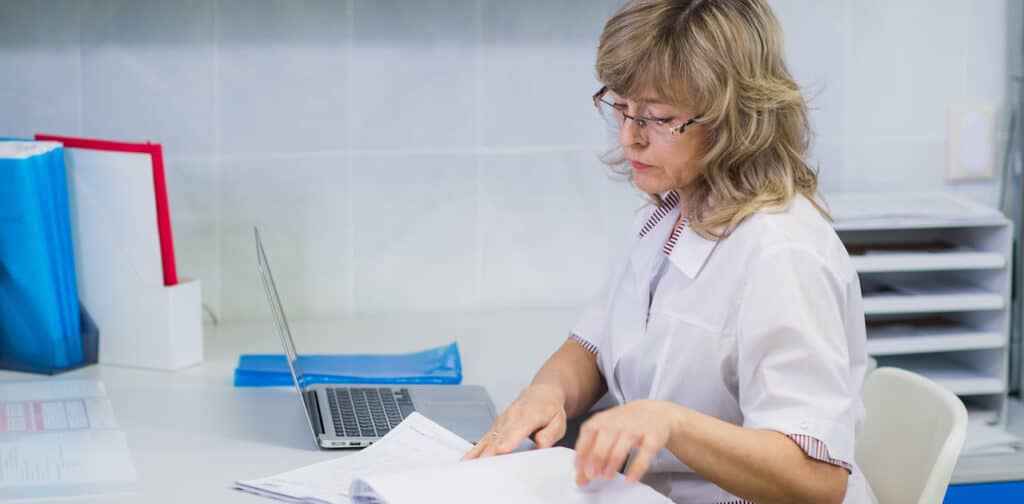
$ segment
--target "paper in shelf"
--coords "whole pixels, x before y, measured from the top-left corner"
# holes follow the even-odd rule
[[[453,342],[447,345],[418,352],[403,354],[325,354],[299,355],[298,362],[306,385],[318,383],[363,384],[460,384],[462,379],[461,361],[457,345]],[[235,387],[288,386],[294,383],[285,356],[280,354],[246,354],[240,356],[234,375]]]

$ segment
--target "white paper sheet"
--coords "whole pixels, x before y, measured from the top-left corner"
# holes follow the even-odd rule
[[[120,493],[131,491],[136,475],[124,433],[118,430],[112,406],[100,381],[89,379],[70,379],[52,378],[39,380],[0,382],[0,499],[27,499]]]
[[[282,500],[294,502],[334,503],[341,504],[351,502],[348,494],[350,485],[356,477],[375,472],[395,471],[406,468],[458,461],[471,448],[471,444],[417,413],[413,413],[398,426],[379,441],[356,453],[265,478],[235,482],[235,488]]]
[[[472,445],[434,422],[414,412],[381,440],[357,453],[265,478],[234,482],[238,489],[289,502],[344,504],[354,502],[362,504],[387,502],[393,504],[441,502],[448,503],[475,503],[479,502],[519,504],[548,503],[610,504],[623,502],[636,503],[671,503],[668,499],[643,484],[627,484],[621,474],[616,480],[601,482],[580,490],[575,483],[574,452],[565,448],[534,450],[467,462],[458,462]]]
[[[672,504],[669,499],[643,484],[629,484],[621,474],[612,480],[598,480],[583,488],[575,484],[574,451],[562,447],[528,451],[466,462],[411,469],[396,472],[371,474],[355,481],[352,495],[356,503],[414,504],[419,503],[473,504],[485,501],[491,504],[615,504],[620,503],[643,504]]]

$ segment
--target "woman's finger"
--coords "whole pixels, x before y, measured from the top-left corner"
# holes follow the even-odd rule
[[[533,436],[538,448],[549,448],[564,437],[566,430],[566,423],[560,414],[551,419],[546,426],[537,431]]]
[[[490,443],[496,430],[496,425],[491,427],[477,442],[473,447],[461,460],[470,460],[481,457],[480,456]]]
[[[576,452],[575,463],[577,469],[581,469],[583,461],[589,456],[597,431],[596,426],[592,419],[583,423],[580,429],[574,448]]]
[[[516,449],[530,434],[536,430],[539,426],[534,423],[520,422],[516,424],[510,424],[507,430],[501,431],[494,441],[494,450],[492,455],[497,455],[509,453]]]
[[[604,469],[607,463],[607,459],[611,450],[616,443],[619,437],[619,433],[608,429],[601,429],[596,435],[592,450],[584,461],[584,469],[587,476],[588,480],[592,480],[604,477]]]
[[[614,477],[615,473],[622,467],[630,451],[635,444],[636,438],[632,434],[623,433],[619,437],[614,445],[609,452],[606,464],[604,468],[603,476],[607,479]]]
[[[659,448],[655,444],[645,440],[641,445],[637,452],[636,456],[631,461],[626,471],[626,479],[630,482],[635,482],[640,480],[649,468]]]
[[[506,423],[507,414],[502,414],[479,440],[475,445],[461,460],[469,460],[479,458],[487,447],[487,446],[493,442],[494,433],[500,432],[502,425]]]

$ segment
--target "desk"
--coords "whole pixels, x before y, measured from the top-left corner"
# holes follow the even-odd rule
[[[75,499],[76,503],[129,503],[233,502],[251,504],[270,501],[231,489],[232,481],[267,476],[342,455],[344,451],[316,451],[295,391],[291,388],[234,388],[231,379],[239,353],[281,353],[280,344],[270,322],[225,324],[219,327],[206,326],[206,360],[200,365],[173,373],[107,366],[92,366],[63,375],[100,379],[104,383],[121,428],[126,434],[139,480],[137,495]],[[406,352],[457,340],[463,357],[464,383],[485,385],[500,411],[506,407],[552,352],[563,343],[580,310],[562,309],[463,314],[430,314],[396,317],[363,317],[340,321],[310,321],[291,324],[298,350],[303,353],[371,352]],[[961,459],[953,476],[953,483],[1024,480],[1024,454]],[[1018,402],[1011,406],[1011,430],[1024,435],[1024,408]],[[20,373],[0,372],[0,380],[39,378]]]
[[[343,455],[344,451],[317,451],[294,388],[234,388],[231,380],[239,353],[282,353],[280,343],[269,322],[206,327],[205,340],[206,357],[203,364],[173,373],[106,366],[91,366],[61,376],[97,378],[103,382],[121,428],[125,432],[138,476],[139,495],[74,499],[75,503],[158,503],[207,502],[252,504],[272,501],[231,489],[232,481],[266,476]],[[292,323],[297,349],[303,353],[374,352],[406,352],[458,340],[463,360],[464,383],[485,385],[500,410],[508,405],[552,352],[566,339],[578,310],[541,310],[455,315],[434,314],[396,318],[370,317],[334,322],[326,321]],[[0,371],[0,379],[38,379],[36,375]]]

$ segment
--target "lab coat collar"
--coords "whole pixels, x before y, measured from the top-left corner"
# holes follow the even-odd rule
[[[669,260],[674,265],[692,281],[700,272],[718,243],[718,240],[710,240],[703,237],[687,225],[682,230],[669,256]]]
[[[708,240],[696,233],[688,224],[682,230],[669,256],[669,260],[683,273],[692,280],[698,275],[718,242],[717,240]],[[639,233],[639,238],[643,239],[648,233],[653,235],[650,239],[656,239],[662,244],[671,233],[671,228],[679,214],[680,197],[677,191],[673,190],[662,195],[664,203],[653,212]]]

